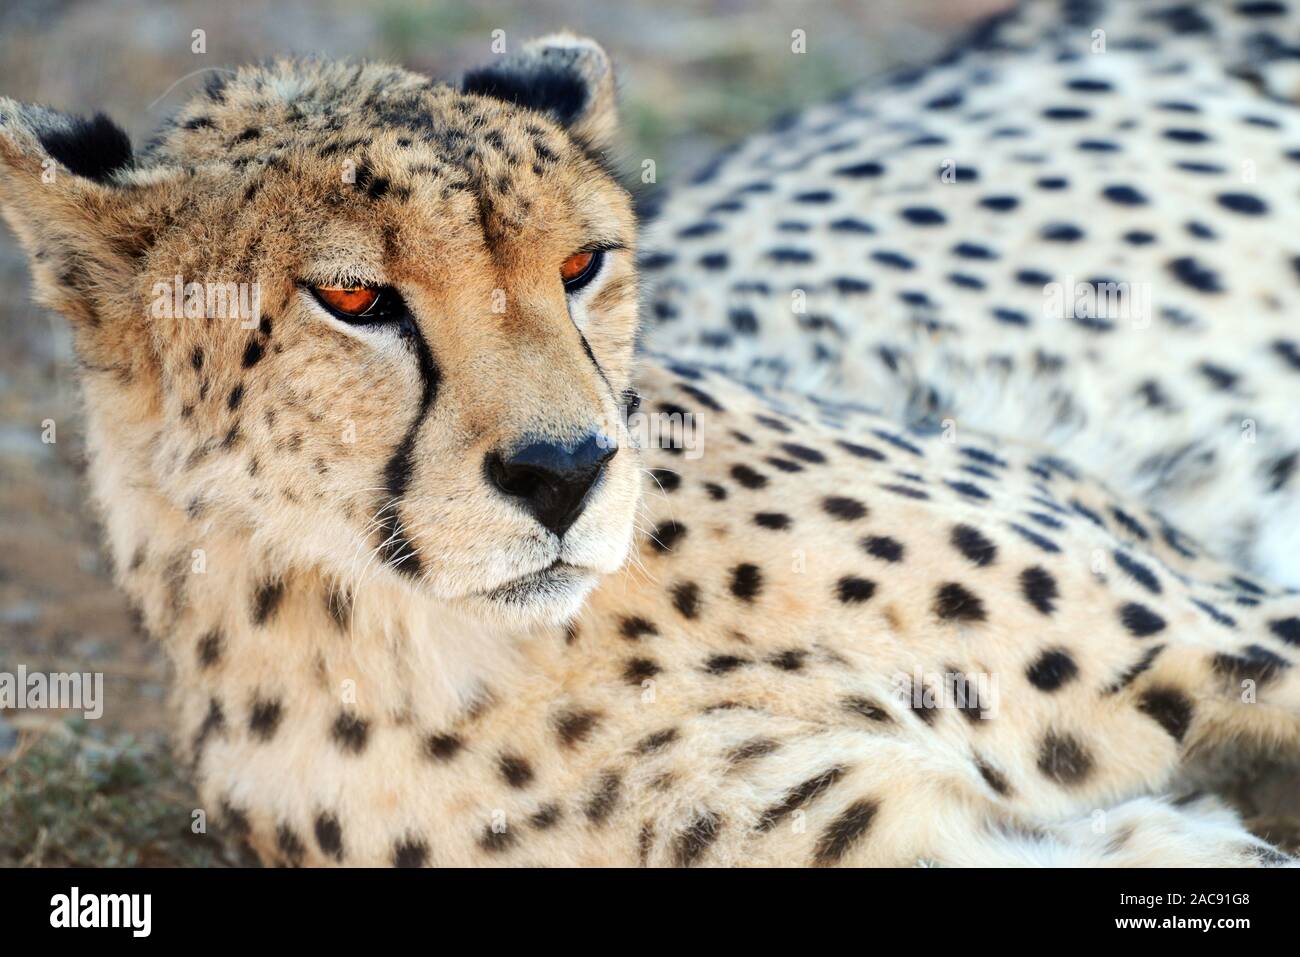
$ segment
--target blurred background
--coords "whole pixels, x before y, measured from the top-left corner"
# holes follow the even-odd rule
[[[627,157],[656,159],[659,184],[667,187],[724,145],[784,113],[898,65],[924,63],[979,17],[1008,5],[1008,0],[769,0],[765,2],[654,0],[622,4],[553,0],[472,3],[429,0],[238,2],[139,0],[3,0],[0,4],[0,94],[76,112],[105,111],[140,143],[217,69],[289,52],[388,59],[438,77],[456,78],[468,67],[490,61],[493,31],[502,30],[510,51],[531,36],[566,28],[597,38],[613,56],[620,72]],[[217,839],[189,832],[194,798],[166,748],[166,668],[161,652],[136,629],[123,597],[115,590],[84,480],[84,448],[68,333],[60,319],[31,304],[26,268],[12,235],[0,225],[0,342],[0,642],[0,670],[103,672],[105,715],[93,723],[50,711],[0,711],[0,865],[224,864],[241,860]],[[1273,814],[1279,786],[1265,777],[1236,795],[1257,828],[1276,837],[1292,824]],[[791,31],[806,31],[807,54],[790,55]],[[57,442],[42,443],[43,421],[55,421]],[[204,52],[194,52],[194,30],[203,30]]]

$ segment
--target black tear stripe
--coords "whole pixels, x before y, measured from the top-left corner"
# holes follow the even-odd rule
[[[574,327],[577,332],[583,347],[584,351],[604,383],[614,402],[615,406],[619,405],[618,399],[615,396],[613,388],[585,336],[574,322]]]
[[[399,325],[398,332],[415,354],[422,383],[422,392],[417,414],[384,468],[385,499],[380,505],[378,516],[379,553],[386,563],[412,578],[418,578],[422,570],[421,558],[414,549],[407,549],[409,542],[404,536],[406,526],[401,517],[398,500],[405,494],[410,482],[415,445],[419,431],[435,399],[440,374],[431,352],[412,317],[408,314]]]

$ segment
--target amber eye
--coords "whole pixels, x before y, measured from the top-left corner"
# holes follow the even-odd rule
[[[590,282],[599,273],[603,257],[603,252],[598,250],[574,253],[561,264],[560,275],[567,292],[573,292]]]
[[[560,271],[562,280],[566,283],[570,283],[580,278],[589,268],[595,256],[594,252],[579,252],[570,256],[562,263]]]
[[[380,295],[380,289],[369,287],[353,287],[349,288],[331,287],[313,287],[313,291],[325,305],[338,312],[351,317],[359,317],[364,315],[375,305]]]

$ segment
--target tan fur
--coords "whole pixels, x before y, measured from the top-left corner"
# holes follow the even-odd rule
[[[204,803],[271,863],[566,864],[1260,863],[1279,857],[1219,811],[1183,811],[1159,799],[1198,755],[1238,742],[1294,749],[1300,730],[1300,681],[1283,635],[1300,602],[1274,593],[1237,608],[1231,569],[1091,524],[1070,503],[1100,512],[1120,505],[1158,529],[1158,520],[1031,448],[971,439],[1000,462],[984,503],[945,485],[976,460],[941,437],[905,436],[873,413],[750,391],[727,379],[649,356],[634,373],[634,226],[627,196],[591,158],[613,128],[611,89],[601,86],[578,123],[584,146],[541,114],[441,87],[395,68],[324,63],[244,70],[214,98],[196,97],[142,167],[99,186],[61,169],[52,184],[39,182],[41,113],[0,100],[0,202],[32,255],[41,296],[72,319],[84,368],[92,478],[121,582],[174,662],[179,747],[193,765]],[[561,544],[487,486],[483,455],[529,432],[571,438],[597,425],[618,433],[621,448],[587,510]],[[411,479],[394,502],[384,475],[420,406],[421,376],[410,343],[331,325],[296,288],[299,281],[392,283],[408,299],[441,376],[427,416],[414,433]],[[152,284],[178,273],[188,281],[260,281],[268,327],[146,317]],[[994,675],[996,715],[910,708],[897,692],[915,670]],[[623,390],[635,381],[650,411],[697,414],[705,452],[636,447],[617,421]],[[514,607],[477,594],[560,557],[588,570],[588,581]],[[595,239],[621,243],[590,296],[566,304],[557,264]],[[1050,649],[1068,650],[1078,670],[1052,692],[1031,685],[1026,671]],[[956,524],[976,526],[998,547],[996,559],[980,567],[951,544]],[[1039,567],[1056,583],[1048,612],[1026,600],[1022,576]],[[1158,576],[1159,595],[1108,563],[1119,547]],[[1129,602],[1160,616],[1159,633],[1136,638],[1120,621]],[[1219,625],[1191,600],[1230,607],[1239,627]],[[976,597],[984,614],[943,601],[951,584]],[[868,553],[870,536],[902,545],[898,562]],[[1048,555],[1010,524],[1049,536],[1060,550]],[[1259,703],[1242,703],[1241,676],[1254,677]],[[1121,677],[1157,645],[1149,668],[1125,683]],[[784,514],[788,528],[755,523],[758,512]],[[402,546],[386,561],[378,530]]]

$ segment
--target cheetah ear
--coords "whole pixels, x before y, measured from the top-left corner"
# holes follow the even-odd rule
[[[125,184],[134,161],[128,136],[101,113],[88,120],[0,97],[0,210],[28,253],[39,299],[75,322],[97,325],[105,298],[124,293],[148,245],[140,205],[151,191],[138,182]]]
[[[463,92],[488,96],[543,112],[570,131],[576,140],[589,149],[603,152],[611,146],[617,127],[616,89],[612,64],[604,49],[593,40],[568,33],[558,33],[528,41],[521,50],[498,63],[466,73],[462,83]]]

